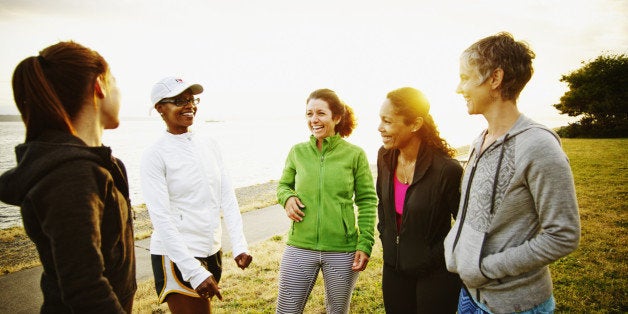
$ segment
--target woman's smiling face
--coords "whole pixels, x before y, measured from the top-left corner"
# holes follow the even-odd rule
[[[460,80],[456,90],[456,92],[464,97],[467,106],[468,114],[483,114],[492,101],[490,95],[490,79],[482,79],[476,68],[468,65],[464,60],[460,62]]]
[[[378,129],[382,138],[382,142],[385,149],[400,149],[405,147],[415,135],[413,133],[414,128],[416,128],[416,125],[409,125],[404,122],[404,116],[397,114],[390,100],[386,99],[383,103],[380,110],[380,123]]]
[[[310,99],[307,104],[306,109],[306,115],[308,127],[314,136],[320,141],[327,137],[331,136],[335,134],[335,127],[339,122],[341,118],[334,118],[327,102],[320,99]]]
[[[161,115],[167,126],[169,132],[173,134],[182,134],[188,132],[189,127],[193,124],[195,115],[197,111],[197,106],[193,103],[194,96],[191,91],[187,90],[182,93],[172,98],[176,101],[183,101],[187,99],[188,103],[182,106],[178,106],[171,102],[158,103],[156,107],[157,110]]]

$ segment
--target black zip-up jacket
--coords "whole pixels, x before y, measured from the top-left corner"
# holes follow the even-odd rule
[[[460,188],[462,168],[458,161],[431,147],[424,144],[420,147],[417,157],[413,179],[407,191],[405,199],[401,225],[398,232],[396,217],[394,187],[394,173],[397,163],[398,150],[379,149],[377,163],[378,173],[376,186],[379,199],[378,210],[379,221],[377,226],[383,246],[383,255],[384,263],[402,273],[414,276],[422,277],[435,270],[445,269],[443,241],[451,227],[452,217],[456,217],[460,196]]]
[[[136,290],[134,244],[131,208],[126,171],[122,163],[111,155],[109,147],[90,147],[78,138],[67,133],[49,130],[36,139],[15,147],[18,165],[0,176],[0,200],[6,203],[20,206],[25,231],[35,244],[43,267],[41,282],[44,302],[41,308],[41,313],[122,313],[127,310]]]

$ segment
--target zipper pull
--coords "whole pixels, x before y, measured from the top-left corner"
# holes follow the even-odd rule
[[[397,234],[396,239],[396,243],[398,246],[399,242],[399,237]]]

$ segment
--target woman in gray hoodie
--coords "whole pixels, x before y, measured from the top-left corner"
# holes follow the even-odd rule
[[[550,129],[533,121],[519,112],[516,103],[519,94],[532,75],[532,59],[536,56],[525,43],[515,41],[509,33],[501,33],[477,41],[462,53],[460,65],[460,82],[456,91],[466,99],[468,114],[482,114],[488,122],[488,126],[473,143],[462,181],[460,206],[456,221],[445,240],[445,257],[448,271],[459,273],[464,285],[460,295],[458,313],[475,313],[483,311],[489,313],[534,312],[553,312],[555,305],[552,292],[552,282],[548,265],[576,249],[580,239],[580,222],[573,178],[568,159],[562,150],[559,137]]]

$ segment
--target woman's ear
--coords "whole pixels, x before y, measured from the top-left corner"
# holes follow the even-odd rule
[[[422,125],[423,125],[424,119],[421,117],[417,117],[414,123],[413,122],[413,127],[412,132],[416,132],[421,129]]]
[[[161,108],[163,107],[159,104],[156,104],[154,107],[155,111],[157,111],[162,117],[164,113],[163,112]]]
[[[491,88],[494,89],[498,89],[500,86],[503,79],[504,73],[503,69],[499,68],[496,68],[491,75]]]
[[[104,81],[102,76],[98,76],[95,81],[94,84],[94,92],[95,96],[101,99],[105,97],[106,95],[106,91]]]

